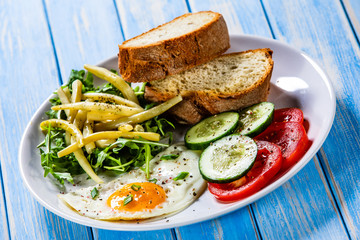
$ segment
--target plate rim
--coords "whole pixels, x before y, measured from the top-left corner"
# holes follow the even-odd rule
[[[327,138],[330,131],[333,125],[336,109],[336,96],[332,84],[328,75],[317,62],[304,52],[293,47],[287,43],[274,39],[258,36],[246,34],[230,34],[230,38],[236,38],[260,41],[268,41],[281,47],[285,47],[304,57],[309,62],[321,76],[322,81],[326,84],[331,101],[331,113],[329,114],[330,118],[321,140],[317,146],[310,151],[311,147],[298,163],[282,176],[278,179],[256,193],[246,199],[242,200],[241,204],[235,204],[212,215],[211,217],[207,216],[199,217],[184,221],[172,223],[170,222],[159,226],[154,229],[153,225],[129,224],[116,226],[112,225],[106,226],[107,221],[98,221],[98,223],[87,223],[86,218],[81,216],[75,217],[63,214],[59,208],[57,209],[51,206],[38,195],[32,188],[27,180],[26,173],[22,163],[24,158],[24,146],[26,143],[25,139],[33,127],[32,124],[35,120],[36,116],[44,112],[42,110],[48,103],[50,98],[56,96],[52,93],[47,99],[42,102],[30,119],[25,129],[20,142],[18,153],[18,160],[19,168],[22,180],[28,190],[35,199],[45,208],[58,216],[70,221],[90,227],[92,227],[109,230],[128,231],[144,231],[161,230],[184,226],[209,220],[225,215],[242,208],[264,197],[281,186],[300,171],[317,153]],[[103,65],[117,56],[111,56],[95,65]]]

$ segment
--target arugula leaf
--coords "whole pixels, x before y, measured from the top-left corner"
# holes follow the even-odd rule
[[[95,90],[95,92],[100,93],[104,93],[111,94],[119,96],[123,96],[121,92],[113,85],[110,83],[105,84],[103,87],[102,87]]]
[[[171,144],[173,141],[173,132],[169,132],[171,131],[167,132],[166,132],[164,136],[164,138],[168,138],[168,144]]]
[[[145,144],[145,165],[146,163],[145,168],[146,178],[149,179],[150,177],[150,171],[149,167],[150,161],[153,157],[151,154],[151,150],[149,145],[147,144]]]
[[[83,87],[82,92],[86,92],[94,90],[93,80],[94,78],[92,74],[88,72],[88,74],[87,74],[85,79],[83,79],[82,84],[83,82]]]
[[[147,121],[142,124],[146,132],[153,132],[157,133],[159,128],[157,127],[159,126],[154,126],[153,121],[152,119],[151,119]]]
[[[51,171],[51,174],[62,184],[64,184],[64,180],[66,180],[71,183],[74,184],[73,178],[72,177],[70,173],[61,172],[57,172]]]
[[[169,147],[169,145],[168,144],[164,144],[159,142],[154,142],[146,140],[138,139],[132,139],[118,138],[117,141],[110,145],[109,147],[115,145],[119,145],[119,146],[128,144],[129,143],[139,143],[152,145],[156,146]],[[132,146],[134,146],[133,144]],[[138,147],[137,145],[136,147]]]
[[[95,90],[94,88],[93,81],[93,77],[91,73],[88,73],[86,77],[85,76],[85,70],[73,70],[75,69],[71,70],[68,82],[64,87],[68,87],[71,93],[72,93],[72,85],[74,81],[79,80],[82,82],[83,86],[82,92],[86,92],[90,91]]]
[[[103,149],[97,148],[90,154],[85,153],[85,155],[96,172],[103,170],[109,170],[119,174],[126,172],[133,168],[139,167],[144,169],[149,177],[149,163],[152,157],[162,151],[164,147],[168,147],[172,140],[172,133],[170,130],[175,128],[173,124],[164,118],[156,117],[141,124],[146,131],[158,133],[164,138],[169,138],[169,144],[148,141],[143,139],[124,139],[120,138],[113,144]],[[66,181],[73,183],[73,176],[84,172],[78,163],[73,153],[58,159],[57,153],[66,147],[65,138],[65,131],[59,128],[53,128],[49,127],[44,141],[38,145],[41,157],[41,164],[44,170],[44,176],[51,174],[62,184]],[[122,96],[122,93],[110,83],[105,84],[99,87],[94,87],[94,76],[84,70],[71,70],[68,83],[62,87],[68,87],[71,93],[73,82],[77,80],[81,81],[83,85],[82,92],[95,92],[112,94]],[[154,107],[156,103],[147,104],[144,99],[144,95],[146,83],[135,88],[134,91],[138,98],[141,105],[147,109]],[[57,118],[66,119],[65,110],[58,111],[50,110],[46,113],[49,118]],[[61,104],[60,98],[56,97],[49,100],[52,106]],[[111,70],[113,73],[117,74],[115,70]]]
[[[164,128],[165,129],[167,127],[173,127],[171,128],[175,129],[175,127],[171,122],[164,118],[157,119],[159,118],[157,117],[154,118],[154,119],[156,123],[159,128],[159,130],[162,136],[166,135],[165,134]]]
[[[169,128],[175,129],[175,127],[173,123],[164,118],[159,118],[159,116],[157,116],[152,119],[148,120],[141,125],[144,127],[145,131],[158,133],[163,137],[170,133],[172,132],[168,131]],[[171,141],[172,139],[172,134],[171,136]]]
[[[148,110],[153,107],[157,105],[158,104],[154,102],[152,103],[146,104],[144,108],[144,110]]]
[[[61,105],[61,102],[59,98],[53,98],[48,101],[50,102],[52,106]]]
[[[70,73],[70,75],[68,81],[68,83],[63,87],[68,87],[71,93],[72,93],[72,85],[74,81],[79,80],[80,80],[82,83],[85,75],[85,70],[80,70],[80,71],[72,69]]]
[[[47,118],[51,119],[58,118],[58,111],[56,111],[51,109],[48,111],[44,113],[49,117]],[[53,98],[48,101],[51,103],[51,106],[61,105],[61,102],[59,98]]]
[[[61,129],[51,127],[51,125],[46,129],[47,133],[43,142],[38,145],[39,151],[40,149],[41,164],[44,170],[44,177],[46,177],[49,173],[63,185],[65,180],[73,184],[73,179],[72,175],[81,174],[83,171],[75,158],[73,154],[71,154],[61,158],[58,158],[57,153],[66,147],[65,140],[65,131]]]
[[[97,155],[97,160],[96,164],[93,165],[93,169],[94,167],[95,169],[100,167],[105,160],[109,155],[109,153],[107,153],[108,149],[107,147],[106,149],[103,149],[105,150],[99,152]]]
[[[108,170],[112,170],[120,173],[125,172],[132,167],[140,167],[147,163],[152,157],[154,155],[158,153],[165,147],[169,146],[168,144],[164,144],[156,142],[153,142],[141,139],[130,139],[118,138],[116,142],[101,150],[95,150],[91,155],[89,159],[92,165],[95,169],[103,168]]]

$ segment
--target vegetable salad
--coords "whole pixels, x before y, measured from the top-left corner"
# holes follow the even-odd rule
[[[158,116],[181,100],[180,96],[160,105],[148,104],[144,101],[145,84],[132,89],[115,71],[109,71],[103,68],[85,65],[87,73],[83,70],[72,70],[67,84],[59,88],[56,92],[57,96],[49,100],[53,108],[46,113],[49,119],[42,122],[40,126],[45,134],[45,140],[38,145],[41,157],[41,164],[44,169],[44,177],[50,174],[62,184],[66,181],[74,184],[74,176],[86,172],[97,184],[102,182],[97,173],[104,171],[110,171],[119,174],[126,172],[133,168],[141,168],[149,177],[149,161],[172,142],[172,132],[175,127],[169,120]],[[94,75],[108,82],[100,87],[94,87]]]

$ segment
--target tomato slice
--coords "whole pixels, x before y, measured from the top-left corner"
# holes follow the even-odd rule
[[[280,170],[282,163],[282,157],[280,148],[275,144],[265,141],[255,141],[258,147],[258,151],[256,159],[254,165],[247,175],[240,179],[236,181],[229,183],[224,184],[208,183],[208,188],[211,193],[218,199],[224,201],[233,201],[241,199],[249,196],[258,191],[266,185],[276,174]]]
[[[277,144],[280,148],[282,153],[283,159],[282,170],[286,170],[288,169],[300,160],[307,150],[309,145],[309,141],[305,131],[304,127],[301,123],[293,122],[274,122],[263,132],[254,138],[257,140],[263,140],[271,142]]]
[[[297,108],[284,108],[282,109],[278,109],[274,111],[274,117],[273,122],[292,122],[303,123],[304,119],[302,110],[301,110]]]

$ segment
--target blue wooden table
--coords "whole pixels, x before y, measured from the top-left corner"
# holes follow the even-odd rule
[[[0,0],[0,158],[1,162],[0,195],[0,239],[184,239],[360,239],[360,117],[360,1],[356,0],[199,0],[110,0],[104,1],[88,0],[76,1],[26,0]],[[328,137],[320,151],[297,175],[275,191],[254,203],[235,212],[213,220],[174,229],[144,232],[131,232],[109,231],[87,227],[70,222],[49,212],[35,201],[23,184],[18,169],[18,150],[20,140],[26,125],[37,108],[59,85],[66,81],[71,69],[81,69],[84,63],[95,64],[117,53],[119,43],[182,14],[201,10],[212,10],[224,14],[230,33],[243,33],[277,39],[305,52],[319,63],[328,74],[335,90],[337,101],[335,121]]]

